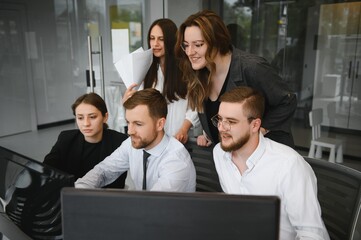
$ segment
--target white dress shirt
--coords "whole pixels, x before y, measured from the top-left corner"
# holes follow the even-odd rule
[[[194,165],[188,152],[182,143],[178,142],[174,137],[170,137],[165,134],[160,143],[152,149],[146,150],[150,155],[148,159],[147,176],[147,190],[156,191],[194,192],[196,185],[196,174]],[[98,164],[84,176],[75,182],[75,187],[80,188],[98,188],[107,185],[113,181],[124,172],[129,170],[128,175],[129,173],[134,184],[135,190],[142,190],[143,174],[143,149],[136,149],[132,147],[130,136],[113,153]]]
[[[259,195],[277,195],[281,200],[280,235],[280,240],[301,239],[329,239],[329,237],[321,216],[321,211],[317,196],[317,180],[312,169],[302,156],[288,146],[281,144],[264,137],[260,133],[260,141],[258,147],[248,159],[246,163],[248,169],[242,175],[232,161],[230,152],[226,152],[222,150],[219,143],[214,147],[213,154],[216,168],[222,188],[225,193],[232,194]]]
[[[180,98],[178,101],[168,102],[167,107],[168,105],[168,115],[167,113],[166,123],[164,128],[166,133],[170,136],[174,136],[179,130],[183,124],[185,119],[189,120],[192,124],[194,128],[199,127],[200,123],[197,112],[191,110],[188,106],[188,100]],[[157,84],[153,87],[162,93],[163,93],[164,77],[160,67],[159,66],[157,74],[157,80],[158,78]],[[139,90],[144,89],[143,83],[139,88]]]

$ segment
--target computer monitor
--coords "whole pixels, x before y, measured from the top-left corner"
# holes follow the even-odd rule
[[[206,240],[248,239],[277,240],[279,235],[280,201],[278,197],[272,196],[227,195],[222,193],[207,193],[203,192],[185,193],[138,191],[132,191],[113,189],[87,189],[65,188],[61,192],[64,240],[93,239],[125,239],[130,240],[134,239],[161,240],[208,239]]]
[[[37,161],[5,148],[0,147],[0,240],[2,234],[10,240],[15,239],[29,239],[60,239],[62,235],[60,196],[60,192],[63,187],[69,187],[74,186],[74,176],[57,170]]]

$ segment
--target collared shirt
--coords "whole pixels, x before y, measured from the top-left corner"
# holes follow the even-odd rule
[[[148,159],[147,176],[147,190],[156,191],[167,191],[190,192],[194,192],[196,185],[196,175],[194,166],[190,156],[184,145],[175,139],[165,134],[160,143],[151,149],[145,151],[151,154]],[[113,153],[98,164],[83,177],[78,179],[75,183],[75,187],[80,188],[97,188],[108,184],[115,180],[119,175],[128,170],[134,184],[135,190],[141,190],[143,179],[143,149],[135,149],[131,144],[131,138],[129,137]]]
[[[246,160],[247,169],[242,175],[232,161],[231,153],[223,151],[218,143],[214,148],[213,153],[216,168],[222,188],[225,193],[232,194],[259,195],[272,195],[278,196],[281,200],[280,235],[280,240],[299,239],[329,239],[329,237],[321,216],[321,209],[317,197],[317,181],[314,172],[308,163],[298,153],[288,146],[281,144],[264,137],[260,134],[260,138],[259,145],[250,157]]]

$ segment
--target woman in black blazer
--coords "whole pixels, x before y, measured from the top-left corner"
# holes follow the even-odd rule
[[[76,100],[72,106],[73,113],[75,116],[78,129],[64,131],[59,134],[57,141],[49,153],[45,156],[44,163],[58,169],[75,176],[75,179],[82,177],[97,164],[119,147],[123,141],[127,138],[127,135],[113,130],[108,129],[107,121],[108,117],[108,113],[106,105],[103,99],[95,93],[89,93],[81,96]],[[112,183],[106,186],[108,188],[124,188],[127,173],[125,173]]]

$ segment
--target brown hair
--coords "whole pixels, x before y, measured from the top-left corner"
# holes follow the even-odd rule
[[[77,98],[75,102],[73,103],[71,107],[73,112],[73,115],[76,116],[76,108],[82,103],[88,104],[93,106],[97,108],[101,113],[103,117],[105,117],[107,112],[108,112],[106,104],[104,100],[98,94],[94,93],[87,93]],[[107,123],[104,123],[103,126],[105,129],[108,128],[108,127]]]
[[[148,88],[146,89],[140,90],[136,92],[129,98],[125,101],[123,105],[125,109],[134,109],[136,106],[141,105],[145,105],[147,106],[149,111],[150,117],[154,118],[152,119],[166,118],[167,112],[167,103],[165,97],[157,90],[152,88]]]
[[[187,88],[186,84],[182,79],[182,73],[179,68],[179,65],[175,57],[174,51],[174,47],[176,43],[177,31],[177,26],[172,20],[164,18],[166,19],[161,19],[155,20],[152,24],[149,29],[147,38],[148,42],[148,46],[150,49],[150,37],[151,31],[154,26],[159,26],[163,33],[165,56],[164,75],[163,94],[169,102],[176,101],[180,98],[185,99],[187,94]],[[153,61],[145,77],[144,82],[144,88],[152,88],[154,83],[155,86],[158,80],[157,77],[157,73],[159,66],[160,58],[153,56]]]
[[[214,59],[217,54],[225,55],[231,51],[232,51],[232,47],[231,38],[228,30],[221,18],[214,12],[209,10],[205,10],[189,16],[181,25],[178,32],[177,42],[175,46],[175,53],[180,62],[180,68],[183,73],[183,79],[187,82],[189,103],[191,108],[200,112],[203,112],[203,101],[209,96],[210,86],[210,81],[212,74],[214,74],[216,70],[216,66],[214,62]],[[210,66],[210,71],[206,68],[197,71],[193,70],[190,62],[187,56],[181,48],[181,45],[184,41],[184,34],[186,27],[196,26],[200,28],[202,35],[207,46],[207,50],[205,58]]]
[[[239,103],[243,103],[243,110],[249,121],[250,121],[257,118],[262,119],[264,113],[265,105],[265,100],[263,95],[258,91],[252,88],[244,86],[240,86],[242,87],[237,87],[223,94],[220,98],[220,102]]]

